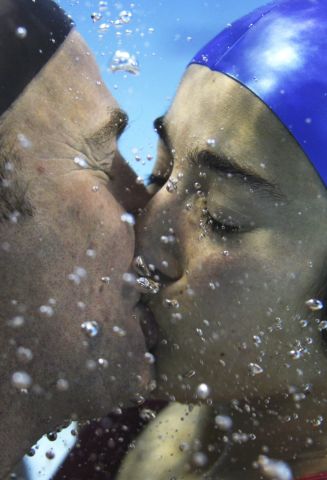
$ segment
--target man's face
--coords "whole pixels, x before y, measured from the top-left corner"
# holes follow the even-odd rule
[[[169,181],[153,198],[147,208],[147,213],[139,228],[139,253],[158,270],[162,283],[161,293],[148,300],[160,329],[160,339],[156,351],[159,390],[173,395],[182,402],[196,398],[198,385],[205,382],[211,389],[211,399],[226,401],[246,395],[259,397],[286,391],[288,387],[320,382],[318,363],[323,364],[320,335],[314,318],[319,317],[319,312],[312,314],[304,302],[317,295],[324,275],[324,263],[326,252],[326,225],[327,201],[325,189],[310,163],[289,133],[261,101],[245,88],[228,77],[200,66],[191,66],[186,73],[173,104],[164,120],[155,125],[161,137],[155,173]]]
[[[9,383],[14,372],[26,371],[32,379],[31,394],[40,399],[40,416],[51,407],[52,415],[75,412],[81,416],[106,414],[110,408],[144,390],[150,379],[149,367],[144,356],[146,350],[138,314],[134,309],[139,297],[123,280],[123,274],[129,270],[134,251],[134,229],[122,214],[127,209],[141,205],[143,190],[135,184],[133,175],[118,152],[117,140],[125,125],[125,116],[103,84],[93,58],[84,42],[76,32],[72,32],[57,53],[30,84],[3,121],[3,141],[9,153],[7,169],[9,179],[11,169],[24,191],[24,201],[30,205],[33,215],[19,215],[15,211],[0,227],[1,302],[2,316],[1,351],[2,377]],[[33,358],[29,362],[20,346],[31,351]]]

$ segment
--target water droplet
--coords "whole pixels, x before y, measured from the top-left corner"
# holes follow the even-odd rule
[[[136,283],[135,285],[138,291],[142,292],[140,293],[156,294],[158,293],[160,289],[160,285],[159,283],[145,277],[140,277],[136,279]]]
[[[99,22],[97,21],[101,20],[102,16],[100,12],[94,12],[91,14],[91,18],[94,23]]]
[[[275,460],[271,459],[264,455],[260,455],[258,459],[258,465],[262,473],[268,478],[272,480],[292,480],[293,476],[290,467],[284,462],[279,460]]]
[[[86,321],[81,324],[81,328],[83,332],[84,332],[86,336],[91,337],[89,338],[95,337],[99,334],[100,328],[99,324],[95,321]]]
[[[112,279],[108,276],[105,276],[101,277],[101,282],[107,285],[109,285],[111,280]]]
[[[62,378],[60,379],[58,379],[57,383],[56,381],[56,386],[59,392],[60,391],[67,391],[69,388],[69,383],[66,379]]]
[[[233,424],[231,417],[224,415],[217,415],[215,418],[215,423],[218,427],[219,429],[223,431],[227,431],[231,429]]]
[[[312,311],[318,311],[323,309],[324,307],[323,302],[317,299],[310,299],[305,302],[305,303],[308,308]]]
[[[12,376],[11,380],[14,387],[20,390],[25,389],[29,389],[32,384],[32,380],[31,376],[27,373],[23,371],[16,371]]]
[[[167,181],[166,188],[166,190],[170,193],[176,192],[177,190],[177,185],[178,183],[176,179],[172,177]]]
[[[19,26],[16,30],[16,36],[21,39],[25,39],[27,35],[27,29],[25,27],[21,26]]]
[[[202,383],[197,386],[196,393],[197,398],[204,400],[208,398],[210,394],[210,389],[208,385],[204,383]]]
[[[96,185],[92,186],[92,192],[98,192],[99,190],[99,185]]]
[[[126,24],[130,23],[130,22],[132,18],[132,13],[129,11],[124,10],[119,13],[119,21],[120,19],[121,23]]]
[[[248,368],[250,375],[255,376],[259,374],[263,373],[263,370],[261,366],[255,363],[250,363],[248,366]]]
[[[140,71],[138,62],[135,56],[126,51],[117,50],[114,55],[111,62],[110,66],[110,70],[113,72],[122,71],[130,73],[135,75],[139,74]]]
[[[121,221],[130,225],[135,225],[135,219],[134,215],[126,212],[121,215]]]
[[[16,352],[16,353],[18,360],[22,363],[29,363],[33,358],[33,354],[31,350],[27,348],[21,346],[20,348],[19,346]]]

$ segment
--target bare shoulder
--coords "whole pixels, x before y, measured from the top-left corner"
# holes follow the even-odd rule
[[[159,480],[169,480],[173,478],[180,480],[198,480],[202,477],[193,471],[193,457],[197,447],[195,443],[201,436],[201,431],[205,422],[208,412],[206,407],[192,407],[175,403],[165,408],[137,439],[135,448],[131,450],[124,461],[117,480]]]

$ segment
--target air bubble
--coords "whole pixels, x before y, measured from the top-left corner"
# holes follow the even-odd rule
[[[109,285],[111,280],[112,279],[108,276],[105,276],[101,277],[101,282],[107,285]]]
[[[47,305],[41,305],[39,309],[40,313],[41,313],[49,317],[53,316],[54,312],[53,308],[51,306]]]
[[[195,452],[192,457],[192,461],[195,466],[199,468],[202,468],[206,466],[208,462],[208,458],[206,454],[202,452]]]
[[[86,159],[82,157],[78,156],[74,157],[74,163],[80,167],[83,168],[88,168],[89,165]]]
[[[251,376],[255,376],[259,374],[263,373],[263,370],[261,366],[255,363],[251,363],[248,365],[248,369]]]
[[[135,216],[130,213],[129,213],[126,212],[121,215],[121,221],[130,225],[134,226],[135,224]]]
[[[159,283],[145,277],[140,277],[136,279],[136,289],[142,293],[154,294],[158,293],[160,289],[160,285]]]
[[[204,400],[208,398],[210,394],[210,389],[208,385],[204,383],[202,383],[197,386],[196,393],[197,398]]]
[[[21,346],[20,348],[19,346],[16,352],[16,353],[18,360],[22,363],[29,363],[33,358],[33,354],[31,350],[27,348]]]
[[[94,12],[91,14],[91,18],[94,23],[98,22],[102,18],[102,14],[99,12]]]
[[[213,147],[215,146],[216,142],[216,140],[212,138],[207,139],[207,142],[206,142],[208,146]]]
[[[139,74],[140,71],[138,62],[135,56],[126,51],[117,50],[114,55],[111,62],[110,66],[110,70],[113,72],[122,71],[130,73],[135,75]]]
[[[140,275],[143,277],[150,277],[151,273],[143,257],[142,256],[138,256],[134,258],[133,265],[135,272]]]
[[[95,321],[86,321],[81,324],[81,328],[87,337],[91,337],[89,338],[95,337],[99,334],[100,328],[99,324]]]
[[[20,390],[30,388],[32,384],[32,380],[31,376],[27,373],[23,371],[16,371],[12,376],[11,380],[14,387]]]
[[[323,302],[317,299],[310,299],[305,302],[305,303],[308,308],[312,311],[318,311],[323,309],[324,307]]]
[[[107,360],[103,358],[99,358],[98,360],[98,364],[101,368],[105,368],[104,369],[108,367],[109,363]]]
[[[140,411],[139,415],[142,420],[148,422],[156,418],[156,413],[152,410],[148,408],[144,408]]]
[[[327,330],[327,321],[323,320],[325,321],[321,321],[318,326],[318,330],[321,331],[325,330],[326,328]]]
[[[66,379],[60,378],[62,379],[58,379],[57,383],[56,381],[56,386],[59,392],[60,391],[67,391],[69,388],[69,383]]]
[[[126,330],[125,330],[120,327],[116,325],[112,328],[114,334],[120,337],[122,337],[126,336],[127,333]]]
[[[267,457],[261,454],[258,459],[258,465],[261,471],[265,476],[267,478],[273,480],[292,480],[293,476],[290,468],[285,462],[278,460],[274,460]]]
[[[27,29],[25,27],[21,26],[16,29],[16,36],[21,39],[25,39],[27,35]]]
[[[177,190],[177,183],[178,183],[176,179],[171,177],[167,182],[166,186],[166,190],[170,193],[176,192]]]
[[[215,418],[215,423],[219,429],[223,431],[227,431],[231,429],[233,424],[231,417],[224,415],[217,415]]]
[[[149,352],[146,352],[144,355],[144,357],[146,361],[146,363],[150,364],[154,364],[155,362],[155,358],[153,354]]]
[[[130,23],[130,22],[132,18],[132,13],[129,11],[124,10],[119,13],[119,19],[121,23],[126,24]]]

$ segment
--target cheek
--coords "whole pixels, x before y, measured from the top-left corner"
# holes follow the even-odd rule
[[[100,264],[104,267],[113,268],[124,271],[128,268],[133,256],[134,248],[134,232],[132,226],[122,220],[123,209],[110,192],[107,187],[91,178],[86,178],[75,186],[74,194],[70,191],[65,196],[64,206],[61,212],[60,223],[67,232],[66,242],[71,250],[84,249],[84,256],[94,259],[95,264]]]

